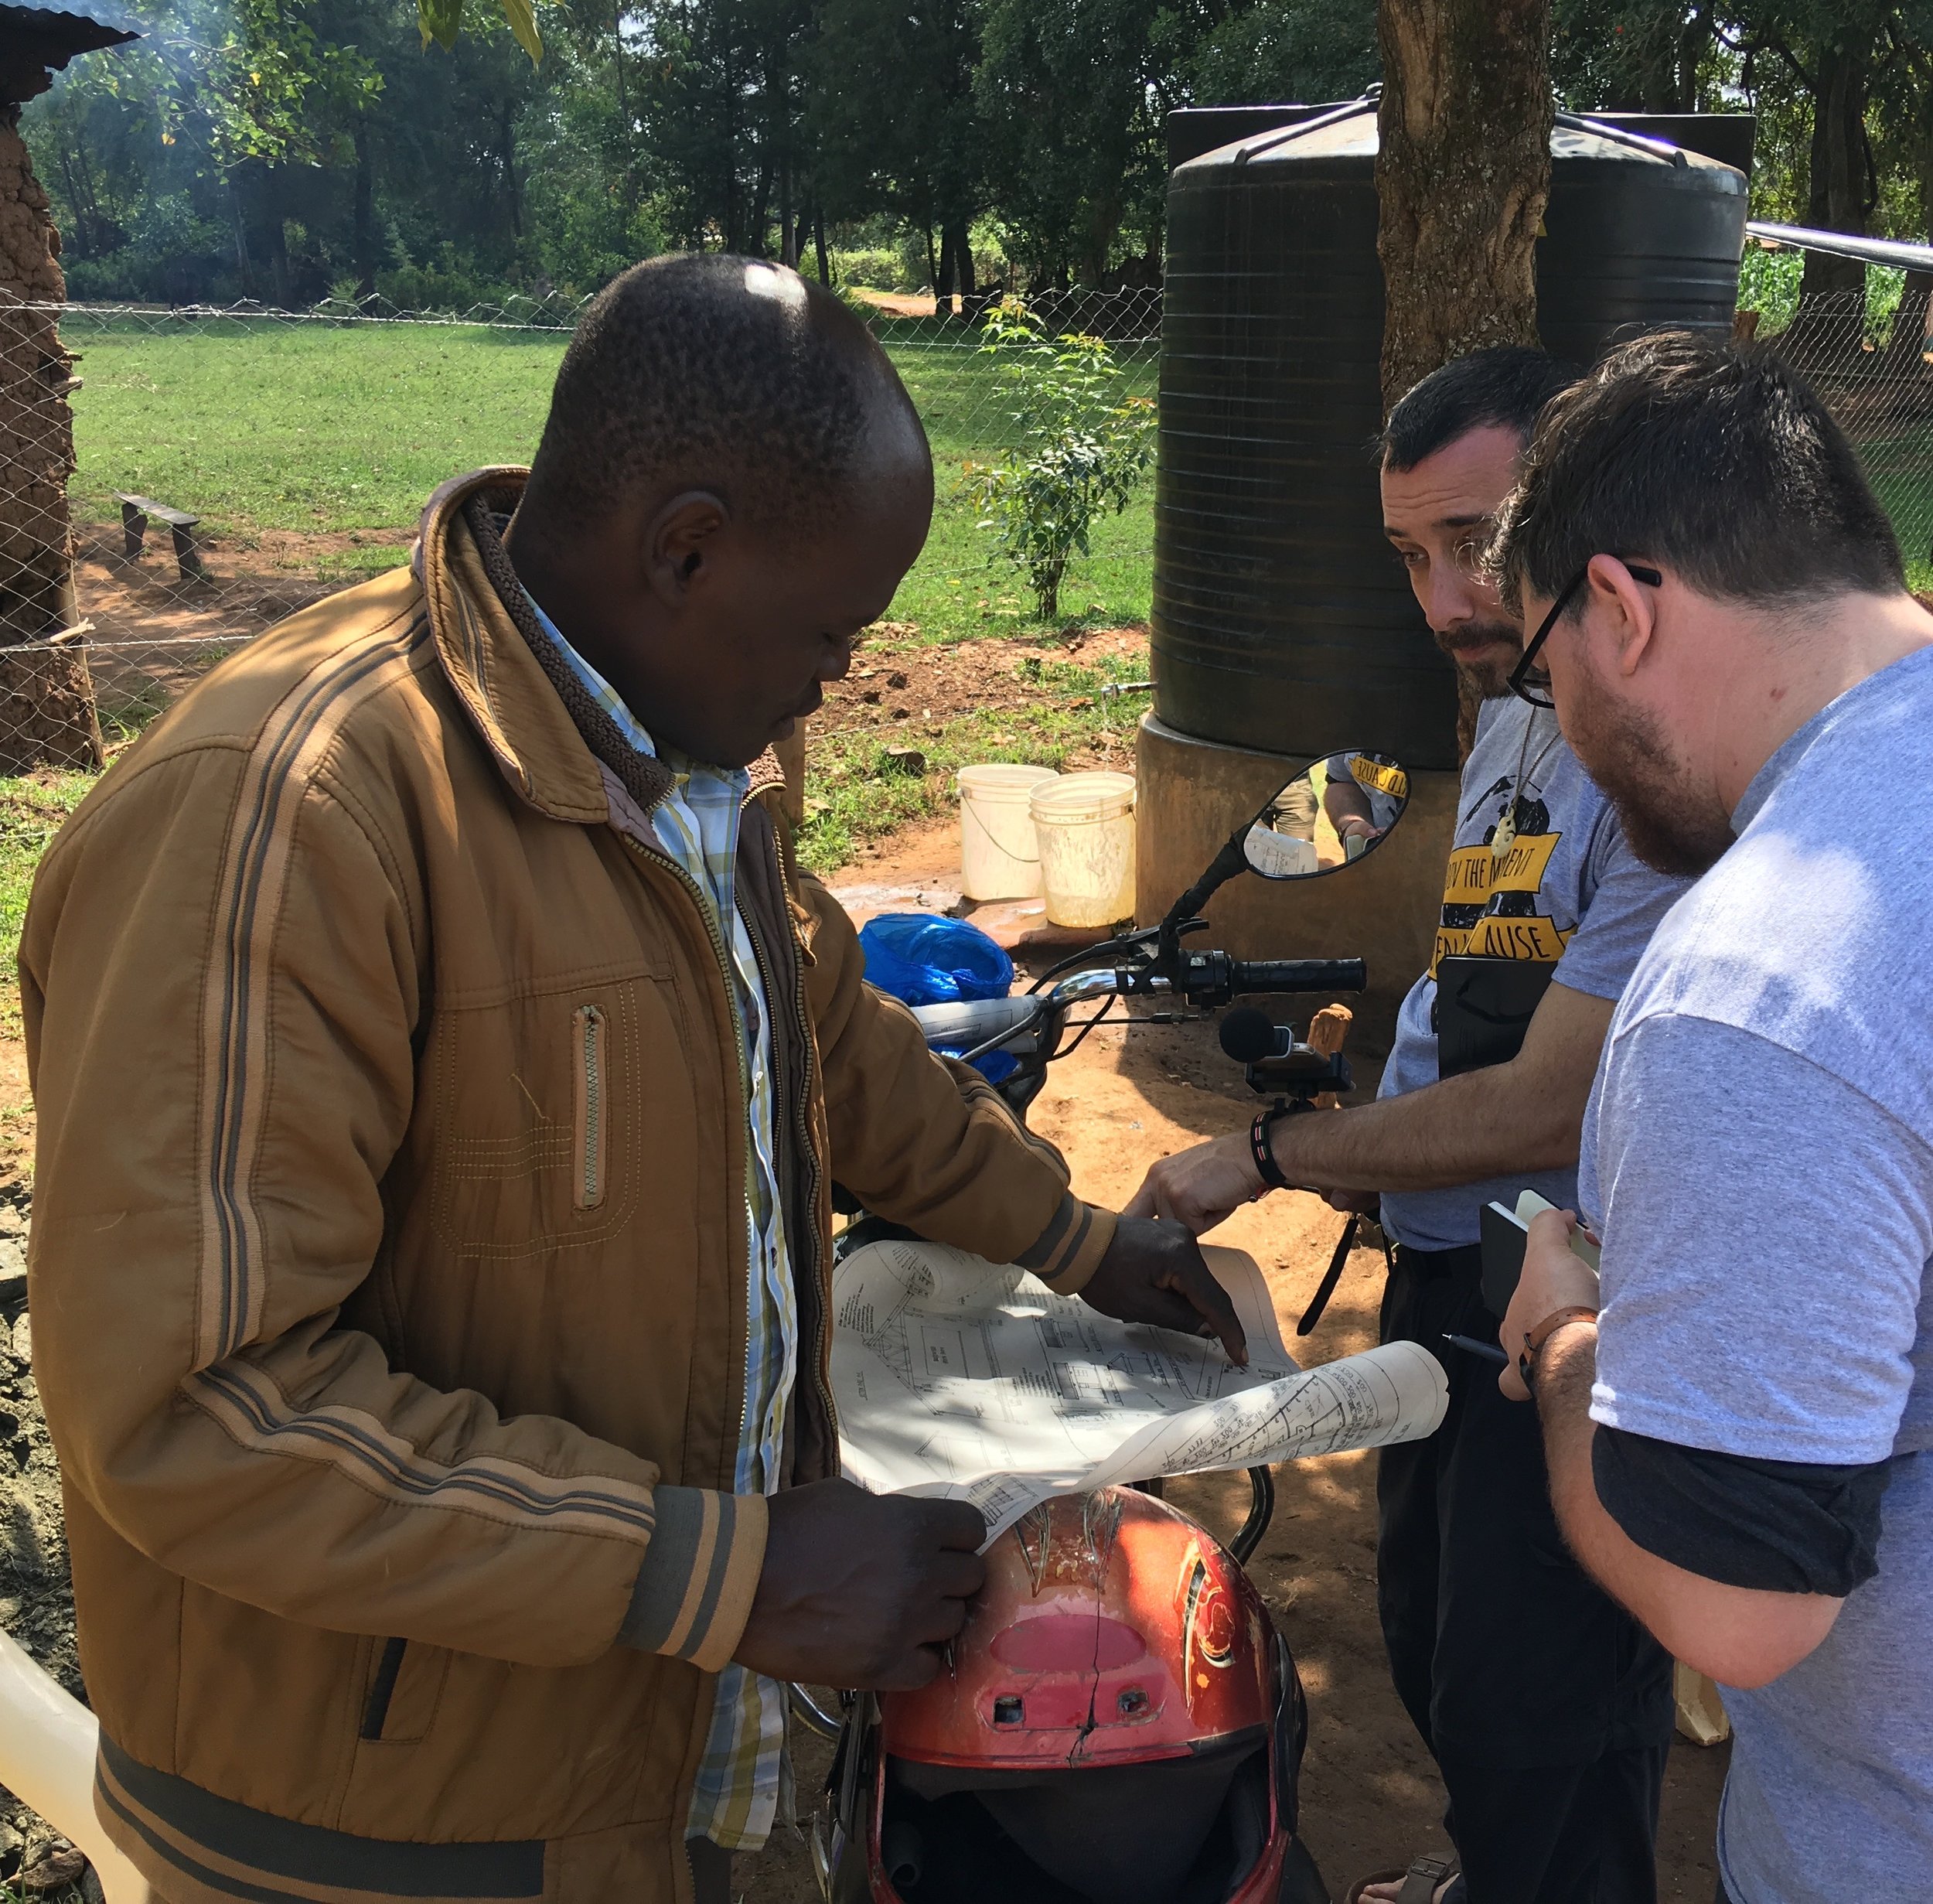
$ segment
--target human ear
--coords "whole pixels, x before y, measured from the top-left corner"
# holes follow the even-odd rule
[[[686,605],[695,589],[703,586],[715,553],[715,539],[730,522],[729,511],[722,500],[710,491],[687,491],[672,498],[657,511],[648,525],[645,536],[644,563],[646,578],[651,589],[667,606],[676,608]]]
[[[1635,675],[1645,657],[1653,652],[1656,619],[1656,592],[1638,582],[1624,563],[1616,558],[1601,554],[1592,558],[1587,572],[1586,623],[1593,645],[1607,644],[1616,660],[1618,673],[1627,677]]]

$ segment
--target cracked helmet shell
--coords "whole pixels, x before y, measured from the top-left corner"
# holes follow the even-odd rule
[[[1259,1595],[1242,1568],[1199,1524],[1148,1494],[1116,1488],[1053,1500],[1031,1510],[989,1548],[987,1580],[935,1679],[921,1690],[885,1695],[880,1705],[881,1745],[891,1759],[966,1769],[1016,1770],[1130,1764],[1197,1755],[1215,1741],[1273,1726],[1281,1694],[1272,1628]]]

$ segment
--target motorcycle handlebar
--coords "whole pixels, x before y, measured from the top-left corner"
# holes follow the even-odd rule
[[[1234,995],[1277,993],[1357,992],[1367,988],[1366,962],[1360,959],[1232,961],[1229,986]]]

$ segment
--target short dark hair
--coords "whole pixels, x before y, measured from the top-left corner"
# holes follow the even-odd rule
[[[1382,469],[1403,473],[1475,428],[1506,427],[1528,442],[1541,412],[1551,398],[1575,381],[1578,372],[1539,349],[1509,345],[1485,347],[1453,360],[1420,380],[1396,404],[1375,445]]]
[[[1813,390],[1773,348],[1674,330],[1646,335],[1620,347],[1546,410],[1522,461],[1520,483],[1504,510],[1491,556],[1507,606],[1519,612],[1525,591],[1551,599],[1598,553],[1644,558],[1669,567],[1702,594],[1740,602],[1776,607],[1846,592],[1889,593],[1906,586],[1898,541],[1849,442]]]
[[[763,522],[806,527],[840,502],[881,403],[898,403],[919,424],[891,363],[862,322],[837,299],[785,268],[727,254],[666,255],[631,268],[612,282],[585,309],[564,354],[530,476],[527,514],[544,534],[605,519],[627,493],[642,484],[718,489],[732,509]]]

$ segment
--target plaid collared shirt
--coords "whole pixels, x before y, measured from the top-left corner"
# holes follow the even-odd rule
[[[778,1486],[785,1419],[796,1368],[799,1317],[780,1210],[776,1158],[772,1042],[764,986],[751,935],[735,905],[735,879],[741,810],[750,782],[743,769],[727,771],[660,750],[612,688],[574,650],[533,601],[539,623],[631,746],[673,770],[675,787],[651,814],[659,844],[699,887],[728,953],[748,1119],[747,1221],[749,1272],[745,1402],[735,1466],[735,1492],[772,1493]],[[720,1674],[708,1741],[697,1776],[686,1831],[732,1851],[762,1848],[774,1822],[784,1769],[787,1694],[782,1684],[731,1664]]]

